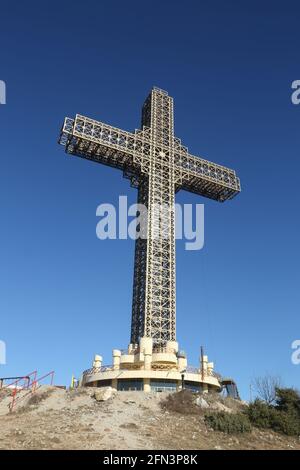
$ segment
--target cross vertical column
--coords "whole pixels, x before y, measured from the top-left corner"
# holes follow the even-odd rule
[[[147,214],[143,213],[140,216],[139,238],[136,239],[135,246],[134,271],[133,288],[132,314],[131,329],[131,344],[138,344],[141,337],[144,336],[145,308],[146,286],[147,258]],[[148,177],[144,176],[143,178],[139,178],[138,191],[138,204],[141,204],[147,208],[148,206]]]
[[[176,310],[175,287],[175,212],[174,147],[173,101],[166,92],[154,88],[145,102],[142,115],[142,125],[151,128],[151,151],[149,176],[140,183],[139,190],[139,200],[143,199],[148,211],[147,240],[136,240],[134,285],[131,338],[131,343],[138,343],[141,336],[152,337],[154,345],[164,345],[168,340],[176,341]]]

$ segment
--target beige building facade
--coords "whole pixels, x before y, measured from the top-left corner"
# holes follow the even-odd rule
[[[177,341],[167,341],[165,348],[153,346],[153,342],[152,338],[142,337],[139,345],[130,344],[127,350],[122,350],[114,349],[112,354],[113,362],[111,366],[103,366],[102,356],[96,355],[94,359],[92,368],[84,372],[81,381],[83,386],[90,386],[99,387],[110,386],[120,391],[124,390],[141,390],[145,392],[156,391],[178,391],[183,387],[191,390],[205,393],[211,391],[221,391],[221,378],[214,371],[214,364],[208,361],[208,357],[204,355],[199,361],[199,367],[188,367],[186,355],[183,351],[179,351]]]

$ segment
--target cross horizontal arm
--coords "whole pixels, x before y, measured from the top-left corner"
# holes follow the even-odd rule
[[[150,156],[150,141],[147,129],[142,131],[137,130],[133,133],[128,132],[77,114],[75,119],[66,117],[60,134],[59,143],[65,147],[67,153],[79,156],[83,158],[111,166],[119,169],[137,174],[141,172],[143,166],[146,168],[149,162]]]
[[[182,189],[222,202],[226,200],[231,199],[241,191],[240,182],[239,178],[236,175],[235,171],[195,156],[189,154],[186,148],[181,146],[179,151],[175,159],[176,163],[175,170],[181,185],[178,189]]]

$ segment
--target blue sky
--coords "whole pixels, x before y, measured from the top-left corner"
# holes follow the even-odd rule
[[[175,131],[192,153],[235,169],[241,178],[243,191],[236,199],[222,205],[185,192],[178,193],[177,201],[183,203],[205,203],[205,245],[202,251],[185,251],[183,242],[177,242],[177,332],[181,348],[187,351],[190,363],[196,365],[201,344],[214,362],[217,370],[236,379],[244,397],[248,396],[250,379],[267,372],[281,376],[286,385],[300,386],[300,367],[291,363],[291,341],[300,338],[299,303],[299,191],[300,107],[291,104],[291,82],[299,78],[300,2],[206,1],[99,2],[88,0],[84,4],[53,1],[12,3],[1,6],[1,50],[0,79],[7,83],[7,104],[0,106],[1,205],[0,338],[7,344],[7,365],[0,368],[0,375],[23,374],[37,368],[43,373],[55,369],[57,383],[69,383],[72,372],[77,375],[90,366],[94,353],[101,353],[109,365],[112,347],[126,347],[129,340],[134,241],[101,241],[96,238],[96,207],[102,202],[117,203],[119,195],[128,195],[130,202],[135,202],[136,194],[120,171],[67,156],[56,142],[64,116],[80,113],[128,130],[139,127],[141,105],[153,85],[166,89],[175,100]]]

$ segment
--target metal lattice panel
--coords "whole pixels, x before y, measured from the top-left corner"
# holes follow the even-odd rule
[[[163,345],[169,340],[176,340],[175,246],[175,192],[182,189],[222,202],[232,198],[240,192],[240,182],[234,171],[227,168],[189,154],[188,149],[181,144],[181,140],[174,136],[174,124],[173,99],[164,91],[154,87],[143,105],[141,130],[136,130],[132,133],[124,131],[106,124],[77,114],[75,119],[66,118],[64,123],[59,142],[64,145],[67,153],[75,155],[123,170],[124,176],[130,179],[133,186],[138,188],[138,202],[144,204],[148,209],[148,219],[141,224],[142,237],[136,239],[134,274],[131,337],[131,342],[137,344],[142,336],[152,337],[155,345]],[[157,207],[164,208],[158,211]]]

